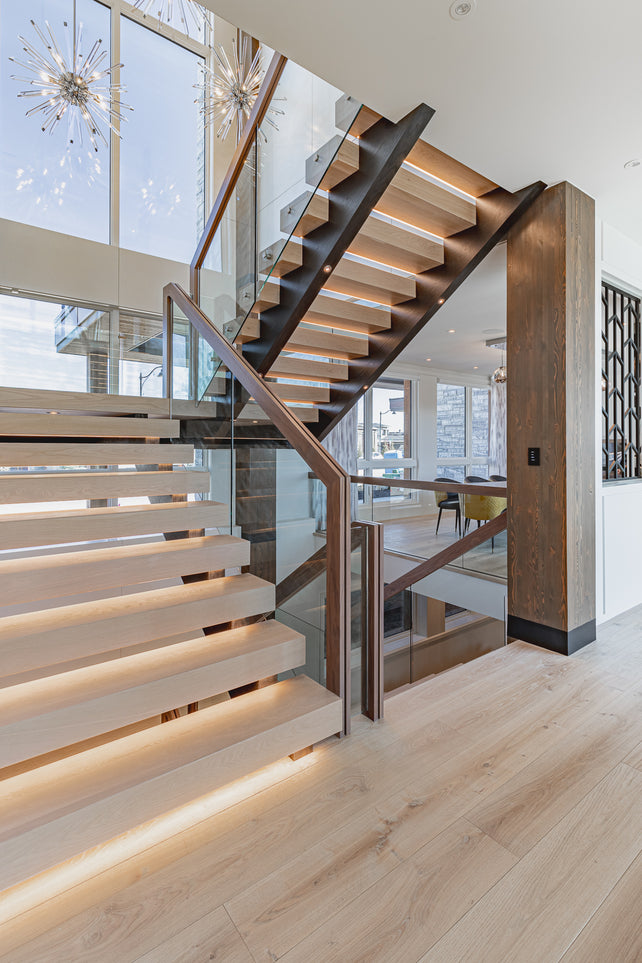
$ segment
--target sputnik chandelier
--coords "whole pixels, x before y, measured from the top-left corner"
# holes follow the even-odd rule
[[[176,12],[188,36],[191,26],[198,33],[204,30],[205,24],[211,25],[208,11],[195,0],[133,0],[133,6],[142,12],[144,16],[152,15],[156,17],[160,23],[171,23]]]
[[[43,51],[20,35],[19,39],[27,56],[26,62],[8,58],[28,73],[25,77],[11,76],[15,80],[27,84],[31,88],[19,92],[18,97],[37,97],[45,99],[27,111],[27,116],[40,115],[42,131],[52,133],[66,115],[68,122],[68,139],[72,144],[77,131],[81,145],[84,128],[94,150],[98,152],[99,142],[108,147],[108,141],[101,124],[119,137],[120,133],[115,124],[123,120],[122,109],[133,109],[120,102],[120,95],[125,89],[119,84],[112,83],[112,72],[124,65],[104,66],[109,51],[101,49],[102,39],[95,40],[86,57],[82,53],[82,25],[76,26],[76,0],[73,0],[73,29],[71,57],[65,58],[48,22],[43,30],[31,19],[31,23],[42,46]]]
[[[249,64],[249,39],[246,35],[243,40],[240,57],[234,42],[230,59],[221,44],[214,44],[212,49],[217,61],[214,68],[204,65],[202,82],[193,86],[204,93],[196,102],[201,104],[201,109],[206,127],[222,120],[215,136],[225,139],[235,121],[237,143],[239,142],[244,125],[250,114],[260,90],[264,75],[262,64],[262,54],[260,48]],[[264,119],[277,131],[278,126],[270,115],[283,115],[283,111],[271,105]],[[267,141],[265,133],[259,128],[262,138]]]

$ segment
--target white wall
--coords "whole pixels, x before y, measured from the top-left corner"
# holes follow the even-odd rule
[[[0,290],[43,297],[53,301],[87,303],[148,313],[162,314],[162,288],[167,283],[174,280],[189,289],[189,268],[186,264],[167,260],[7,220],[0,219]]]
[[[596,273],[598,280],[596,295],[596,394],[598,401],[596,408],[596,607],[598,622],[605,621],[642,602],[642,587],[640,553],[642,542],[642,480],[610,483],[603,483],[601,476],[602,455],[601,450],[601,305],[599,280],[601,276],[638,295],[642,293],[642,246],[631,240],[609,225],[598,219],[596,253],[597,260]]]

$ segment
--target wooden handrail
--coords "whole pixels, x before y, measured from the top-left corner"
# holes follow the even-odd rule
[[[445,549],[421,563],[386,586],[384,592],[384,601],[388,600],[411,585],[433,573],[484,542],[494,537],[506,528],[507,522],[506,511],[502,513],[469,534],[457,540]]]
[[[194,298],[198,298],[198,272],[203,264],[213,238],[218,228],[228,203],[232,195],[255,138],[256,133],[266,115],[287,60],[282,54],[274,53],[258,95],[243,131],[224,180],[221,186],[190,266],[190,275],[192,294]]]
[[[348,643],[350,627],[350,559],[351,539],[350,516],[350,483],[348,475],[307,428],[274,393],[267,382],[263,380],[178,284],[170,283],[163,289],[163,368],[165,393],[171,404],[172,392],[173,341],[172,305],[176,305],[194,328],[211,347],[228,370],[248,392],[275,426],[325,485],[327,497],[326,638],[326,687],[344,700],[344,731],[348,733],[350,725],[350,649]]]
[[[419,490],[436,491],[443,491],[447,490],[459,494],[482,495],[507,498],[507,488],[505,482],[458,483],[454,481],[442,482],[416,480],[412,479],[403,479],[379,478],[372,476],[365,476],[351,475],[350,479],[352,483],[370,485],[376,487],[394,487]]]

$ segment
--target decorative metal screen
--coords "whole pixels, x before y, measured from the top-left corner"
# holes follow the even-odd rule
[[[602,412],[603,428],[602,432],[603,478],[609,480],[641,477],[640,349],[640,299],[602,282]]]

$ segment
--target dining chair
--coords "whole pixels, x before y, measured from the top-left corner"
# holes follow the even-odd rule
[[[461,537],[461,513],[460,502],[458,493],[443,491],[434,491],[435,501],[439,511],[436,529],[436,534],[438,534],[441,517],[443,510],[455,510],[455,529]],[[445,477],[438,477],[433,480],[437,483],[452,483],[453,479]]]

